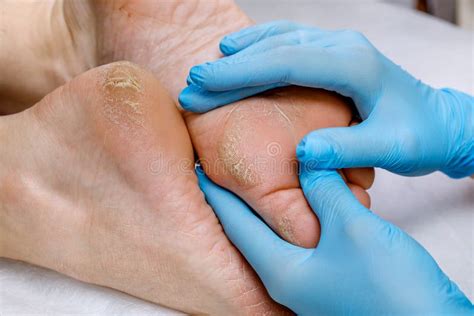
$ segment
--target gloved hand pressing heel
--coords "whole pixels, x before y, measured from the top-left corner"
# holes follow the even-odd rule
[[[191,85],[182,92],[180,99],[183,107],[189,110],[202,112],[241,98],[274,88],[291,84],[335,91],[345,96],[352,98],[364,122],[356,126],[318,130],[308,135],[298,148],[298,159],[316,168],[380,167],[401,175],[422,175],[438,170],[454,178],[469,176],[474,173],[474,97],[452,89],[435,89],[419,81],[381,54],[362,34],[351,31],[328,31],[283,21],[253,26],[225,37],[220,43],[221,51],[229,56],[212,63],[208,63],[193,67],[190,73]]]
[[[227,235],[257,272],[273,299],[291,309],[299,315],[377,315],[384,314],[407,315],[472,315],[474,307],[459,289],[441,270],[429,253],[419,244],[399,228],[381,219],[359,203],[354,197],[336,171],[303,171],[300,179],[306,198],[321,222],[321,239],[316,249],[306,249],[292,245],[281,239],[253,213],[251,209],[235,195],[213,183],[198,169],[199,182],[208,202],[216,213]]]

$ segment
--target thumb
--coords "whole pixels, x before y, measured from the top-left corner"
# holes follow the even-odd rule
[[[327,240],[331,235],[338,234],[347,224],[362,215],[368,215],[372,216],[372,213],[360,203],[352,193],[336,170],[301,170],[300,179],[301,187],[308,202],[320,220],[321,226],[320,246],[324,244],[324,240]]]
[[[388,138],[380,134],[380,132],[374,131],[364,122],[361,124],[350,127],[330,128],[317,130],[306,135],[297,147],[297,156],[302,165],[302,168],[315,169],[334,169],[345,168],[368,167],[382,167],[385,163],[385,159],[389,154],[389,149]]]

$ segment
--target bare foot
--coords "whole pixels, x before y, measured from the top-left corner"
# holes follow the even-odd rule
[[[286,240],[307,247],[315,246],[319,238],[319,227],[316,217],[306,202],[299,186],[295,161],[295,146],[305,133],[318,128],[334,126],[347,126],[351,120],[350,107],[339,97],[323,91],[292,88],[241,101],[237,104],[201,115],[185,115],[195,149],[205,163],[204,168],[214,181],[230,189],[242,197],[261,214],[269,224]],[[188,70],[192,65],[219,58],[218,43],[223,35],[251,24],[250,20],[232,1],[222,0],[194,1],[140,1],[122,0],[111,2],[103,2],[99,5],[100,19],[103,23],[103,45],[99,51],[104,60],[128,59],[150,69],[163,80],[164,84],[175,98],[184,86]],[[363,169],[346,173],[347,181],[352,182],[351,189],[364,204],[369,205],[369,197],[365,191],[373,183],[373,169]]]
[[[197,185],[192,146],[183,120],[172,100],[152,75],[129,63],[116,63],[88,71],[53,92],[33,107],[19,114],[0,118],[0,135],[2,142],[0,153],[0,255],[50,268],[84,281],[114,288],[148,300],[190,313],[227,314],[276,314],[287,312],[271,301],[254,272],[227,239]]]

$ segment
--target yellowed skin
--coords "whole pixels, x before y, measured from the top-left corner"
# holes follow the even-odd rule
[[[218,158],[222,163],[226,173],[230,174],[241,187],[250,187],[258,185],[261,183],[256,167],[252,162],[248,162],[242,144],[243,142],[241,133],[235,133],[242,130],[240,128],[233,126],[229,130],[225,130],[223,135],[217,146],[217,152]]]
[[[106,93],[103,112],[106,117],[113,123],[117,125],[124,125],[132,132],[138,127],[144,128],[145,119],[144,112],[140,103],[139,100],[143,93],[143,88],[141,83],[134,73],[135,72],[133,67],[128,67],[124,69],[119,67],[113,67],[107,71],[103,84],[104,89]]]

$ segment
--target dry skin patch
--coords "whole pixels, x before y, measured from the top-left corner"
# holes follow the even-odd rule
[[[124,62],[113,64],[106,68],[102,86],[105,92],[104,106],[103,111],[106,118],[114,125],[118,125],[127,130],[132,132],[138,130],[138,128],[144,129],[146,116],[145,109],[143,104],[144,88],[138,73],[139,69],[132,64]]]

